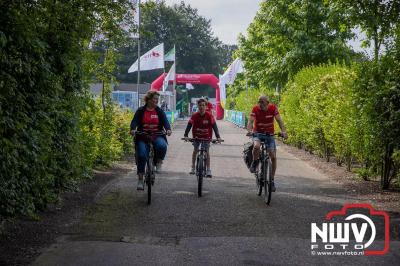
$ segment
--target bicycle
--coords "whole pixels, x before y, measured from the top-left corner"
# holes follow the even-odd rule
[[[196,158],[196,173],[198,184],[198,197],[202,197],[203,178],[206,176],[206,172],[207,152],[206,144],[210,143],[210,142],[214,144],[218,143],[223,142],[223,140],[219,140],[213,139],[213,140],[197,138],[182,138],[182,140],[190,142],[200,142],[199,148],[198,151]]]
[[[272,162],[270,157],[267,151],[267,148],[264,141],[260,141],[261,145],[260,150],[261,150],[259,158],[261,164],[260,171],[257,169],[255,173],[257,189],[257,196],[261,196],[263,188],[264,188],[264,200],[267,205],[269,205],[271,201],[272,191]],[[281,136],[280,132],[277,134],[270,134],[270,136]],[[253,132],[252,134],[248,134],[246,135],[250,137],[254,137],[254,136]]]
[[[150,133],[137,131],[136,133],[135,131],[135,136],[141,136],[145,137],[140,141],[145,141],[148,146],[149,144],[149,155],[146,164],[144,179],[144,183],[147,187],[147,202],[149,206],[151,203],[151,197],[152,185],[153,187],[155,181],[154,164],[154,158],[155,152],[152,140],[154,136],[166,136],[165,132],[158,132]]]

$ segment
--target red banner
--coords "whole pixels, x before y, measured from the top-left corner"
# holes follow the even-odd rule
[[[216,93],[216,115],[217,119],[223,119],[224,111],[221,105],[220,100],[220,89],[218,84],[219,80],[215,75],[211,74],[176,74],[176,84],[184,84],[188,83],[195,84],[207,84],[211,86],[215,89]],[[151,83],[151,90],[157,90],[157,91],[161,90],[162,86],[166,73],[164,73]],[[169,81],[169,84],[172,84],[172,81]]]

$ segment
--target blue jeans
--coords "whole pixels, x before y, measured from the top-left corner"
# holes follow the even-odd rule
[[[144,173],[147,160],[148,160],[150,146],[143,141],[138,140],[136,144],[137,168],[137,173],[140,174]],[[155,150],[155,157],[159,160],[163,160],[165,157],[167,150],[167,145],[166,141],[163,137],[159,136],[152,142]]]

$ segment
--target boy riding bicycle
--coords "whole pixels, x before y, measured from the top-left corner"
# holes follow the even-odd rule
[[[253,174],[257,171],[259,160],[260,149],[261,145],[261,141],[265,143],[267,150],[272,162],[272,191],[276,190],[274,182],[274,178],[277,165],[276,154],[276,147],[275,140],[273,136],[274,132],[274,118],[278,122],[283,138],[287,138],[284,124],[279,114],[278,108],[274,104],[270,103],[267,96],[261,96],[258,101],[257,105],[253,107],[249,120],[247,127],[248,135],[253,135],[253,161],[251,165],[250,170]]]
[[[193,114],[188,123],[184,134],[184,138],[187,139],[190,131],[192,129],[193,138],[199,138],[199,139],[211,141],[212,137],[212,133],[213,129],[218,141],[222,141],[221,140],[219,133],[216,122],[212,114],[206,111],[206,105],[207,103],[205,99],[202,98],[197,101],[199,111]],[[196,157],[200,144],[206,145],[207,153],[207,171],[206,176],[210,178],[212,177],[210,165],[209,142],[203,142],[197,141],[193,143],[194,148],[192,156],[192,164],[190,174],[195,174],[195,165]]]

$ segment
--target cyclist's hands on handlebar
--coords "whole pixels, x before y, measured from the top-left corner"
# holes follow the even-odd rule
[[[128,133],[133,136],[139,135],[150,136],[161,136],[166,135],[170,136],[172,133],[172,131],[171,130],[165,131],[155,132],[151,132],[135,130],[132,130]]]
[[[214,144],[222,144],[220,143],[224,142],[224,140],[220,138],[216,138],[218,139],[213,139],[210,141]]]
[[[224,140],[220,138],[214,139],[210,139],[194,138],[189,138],[188,136],[184,136],[184,137],[180,139],[186,142],[197,142],[195,141],[202,142],[210,142],[216,144],[214,143],[219,143],[219,144],[223,142],[224,142]]]
[[[284,131],[282,132],[280,132],[279,135],[280,136],[284,139],[286,140],[288,137],[287,133]]]
[[[287,133],[284,131],[277,133],[271,135],[276,135],[280,137],[281,137],[286,140],[288,137]],[[246,136],[249,136],[250,137],[254,135],[254,133],[250,131],[249,130],[246,134]]]

